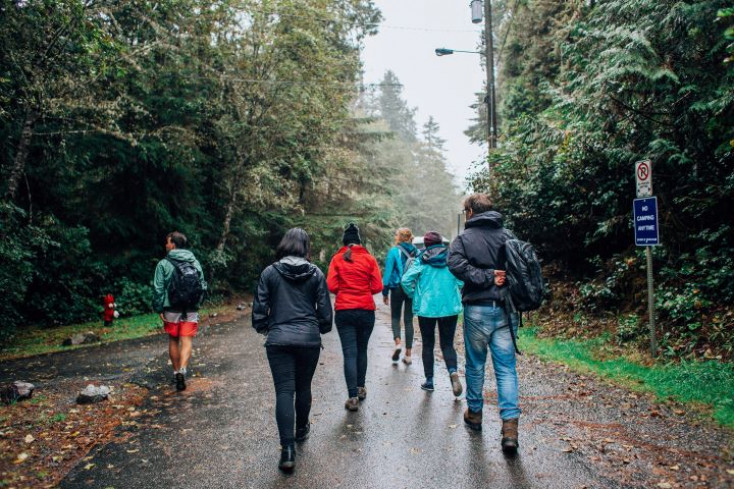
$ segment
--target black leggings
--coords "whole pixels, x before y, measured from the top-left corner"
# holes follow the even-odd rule
[[[341,342],[344,359],[344,373],[349,397],[356,397],[358,393],[358,387],[365,387],[367,364],[367,351],[369,339],[373,330],[375,321],[375,312],[368,310],[353,309],[336,311],[335,316],[335,321]]]
[[[424,367],[424,373],[427,378],[432,378],[434,374],[434,362],[435,328],[436,322],[438,322],[440,345],[447,369],[452,370],[456,370],[457,366],[457,354],[453,344],[458,319],[458,315],[444,317],[432,318],[418,316],[419,325],[423,342],[422,349],[422,359]]]
[[[295,439],[294,428],[294,416],[296,428],[301,428],[307,424],[312,402],[311,383],[319,359],[320,347],[267,346],[266,351],[271,370],[276,392],[276,419],[280,436],[280,442],[282,447],[293,445]],[[294,414],[294,394],[295,396],[295,417]]]
[[[393,331],[393,339],[401,338],[401,331],[400,322],[402,317],[405,330],[405,349],[412,349],[414,336],[413,317],[412,300],[408,297],[400,286],[395,289],[390,289],[391,322]]]

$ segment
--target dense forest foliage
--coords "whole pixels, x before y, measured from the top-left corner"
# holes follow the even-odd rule
[[[619,317],[615,335],[618,342],[644,341],[646,329],[646,291],[644,250],[633,245],[632,202],[635,197],[634,162],[648,158],[653,162],[653,193],[658,198],[661,246],[653,248],[657,311],[661,323],[663,352],[669,356],[696,355],[731,357],[734,353],[734,231],[732,219],[734,184],[734,9],[727,0],[627,0],[554,2],[521,0],[494,3],[497,8],[495,39],[499,84],[500,148],[489,155],[494,172],[490,179],[480,166],[472,179],[475,188],[492,190],[498,207],[506,212],[516,233],[536,244],[554,274],[551,280],[571,281],[577,284],[551,304],[579,314],[608,314]],[[466,132],[480,142],[485,118]]]
[[[0,160],[2,180],[0,200],[0,314],[3,318],[1,339],[10,337],[14,328],[35,324],[47,326],[98,318],[102,295],[112,292],[123,314],[148,311],[153,267],[163,254],[164,236],[173,229],[186,233],[217,295],[250,290],[260,270],[274,258],[274,247],[286,229],[301,225],[312,235],[314,260],[323,266],[340,244],[343,226],[352,220],[360,226],[364,240],[377,256],[384,256],[396,227],[410,224],[417,235],[431,229],[451,233],[460,196],[447,170],[438,124],[430,119],[420,132],[412,110],[402,98],[400,81],[390,72],[378,86],[364,87],[361,81],[360,49],[364,38],[377,32],[381,15],[370,0],[173,0],[169,2],[85,0],[0,0]]]

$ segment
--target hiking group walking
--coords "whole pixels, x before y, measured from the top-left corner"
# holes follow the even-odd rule
[[[453,394],[457,397],[463,393],[454,341],[460,313],[464,314],[463,336],[466,355],[466,397],[465,424],[474,431],[482,428],[484,378],[488,350],[494,367],[502,429],[502,451],[513,455],[518,447],[518,421],[520,416],[515,338],[518,324],[515,308],[508,299],[507,253],[505,244],[514,239],[486,194],[473,194],[465,199],[466,229],[449,244],[435,230],[424,233],[422,250],[416,249],[410,228],[397,229],[394,246],[387,253],[384,274],[366,247],[356,224],[350,223],[344,231],[341,248],[333,255],[326,275],[310,261],[311,244],[307,232],[299,228],[288,229],[276,249],[276,261],[261,272],[252,306],[252,327],[266,336],[265,347],[276,393],[275,414],[281,445],[279,468],[286,473],[295,470],[295,443],[304,441],[310,436],[311,385],[321,351],[321,335],[329,333],[335,323],[342,347],[344,376],[347,392],[345,409],[354,413],[367,398],[368,345],[375,323],[375,295],[382,293],[384,305],[390,305],[394,349],[391,360],[411,365],[414,334],[413,316],[417,315],[422,341],[423,391],[435,391],[434,351],[437,333]],[[156,267],[154,307],[160,314],[169,337],[169,348],[177,389],[185,389],[186,367],[191,354],[191,342],[197,331],[198,316],[196,310],[207,287],[199,263],[186,248],[185,236],[172,232],[166,239],[167,257]],[[198,279],[197,300],[183,305],[173,297],[179,295],[187,271]],[[333,310],[329,293],[335,296]]]

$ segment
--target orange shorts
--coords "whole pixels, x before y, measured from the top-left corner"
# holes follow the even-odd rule
[[[185,321],[177,322],[170,322],[164,321],[164,330],[172,337],[178,337],[182,336],[187,337],[195,337],[197,333],[198,329],[198,323],[194,322]]]
[[[198,314],[195,312],[187,313],[185,319],[181,312],[165,311],[163,315],[164,330],[172,337],[178,337],[182,336],[189,337],[195,337],[198,329]]]

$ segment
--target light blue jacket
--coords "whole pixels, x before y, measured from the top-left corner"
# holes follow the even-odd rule
[[[433,318],[457,315],[462,311],[461,294],[460,290],[463,286],[463,282],[456,278],[449,270],[446,263],[448,251],[446,245],[439,244],[427,248],[414,260],[410,269],[406,271],[402,278],[401,285],[406,294],[413,299],[413,313],[419,316]]]

